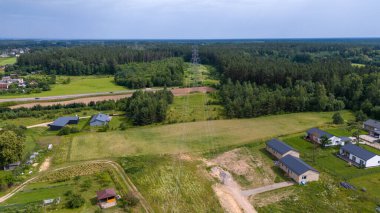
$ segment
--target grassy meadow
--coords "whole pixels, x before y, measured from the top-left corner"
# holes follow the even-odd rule
[[[205,121],[153,126],[134,128],[130,128],[125,131],[114,131],[103,133],[96,132],[89,134],[84,133],[73,136],[70,143],[71,151],[69,154],[71,161],[113,157],[119,157],[131,155],[175,153],[184,152],[203,152],[224,147],[246,144],[255,141],[265,140],[274,137],[300,132],[312,127],[324,125],[331,121],[332,112],[325,112],[323,113],[302,113],[268,116],[250,119]],[[345,111],[342,113],[344,117],[352,117],[351,113]]]
[[[212,181],[206,177],[204,165],[200,167],[200,163],[195,161],[188,161],[179,159],[175,156],[163,155],[148,155],[146,156],[139,156],[123,158],[121,164],[139,190],[150,204],[155,212],[181,212],[185,213],[189,212],[223,212],[215,195],[211,187]]]
[[[187,63],[187,68],[185,69],[184,76],[184,85],[193,86],[201,86],[201,85],[205,86],[209,86],[213,87],[219,85],[218,74],[213,66],[203,65],[193,66],[189,63]]]
[[[208,120],[213,120],[221,118],[222,113],[223,109],[221,105],[207,105],[206,103],[209,101],[213,101],[214,99],[211,94],[195,93],[190,95],[182,96],[178,96],[174,98],[174,103],[170,105],[167,115],[166,119],[166,123],[171,123],[186,122]]]
[[[14,94],[4,95],[0,96],[0,98],[11,98],[32,97],[38,97],[55,96],[64,95],[81,94],[103,92],[113,92],[117,91],[126,90],[126,87],[115,85],[113,76],[57,76],[57,82],[55,85],[51,85],[51,91],[44,91],[40,93],[30,94]],[[70,83],[66,84],[62,83],[70,77]]]
[[[16,57],[9,57],[7,58],[0,58],[0,66],[9,65],[16,63],[17,59]]]

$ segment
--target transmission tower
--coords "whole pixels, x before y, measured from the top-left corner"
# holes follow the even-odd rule
[[[198,47],[197,46],[193,46],[192,49],[192,58],[191,60],[194,65],[198,65],[200,62],[199,54],[198,49]]]

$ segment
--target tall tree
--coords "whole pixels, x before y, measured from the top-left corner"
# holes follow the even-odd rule
[[[22,157],[24,146],[24,142],[22,137],[18,137],[17,134],[12,131],[5,130],[0,132],[0,164],[4,166],[5,165],[19,161]]]

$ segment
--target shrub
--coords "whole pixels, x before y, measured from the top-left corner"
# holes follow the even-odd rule
[[[132,207],[136,206],[139,202],[139,198],[132,192],[130,190],[130,193],[129,191],[125,197],[126,204]]]
[[[336,124],[342,124],[344,123],[344,119],[343,118],[339,112],[338,112],[334,114],[332,118],[333,119],[333,123]]]
[[[79,194],[73,194],[71,195],[70,195],[66,204],[67,207],[72,209],[77,208],[78,208],[84,205],[85,201],[85,199]]]

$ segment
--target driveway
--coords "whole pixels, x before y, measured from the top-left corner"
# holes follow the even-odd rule
[[[253,189],[247,190],[242,191],[241,194],[245,196],[250,196],[258,194],[265,192],[274,190],[290,186],[294,185],[296,183],[292,182],[288,181],[288,182],[275,183],[275,184],[265,186]]]

